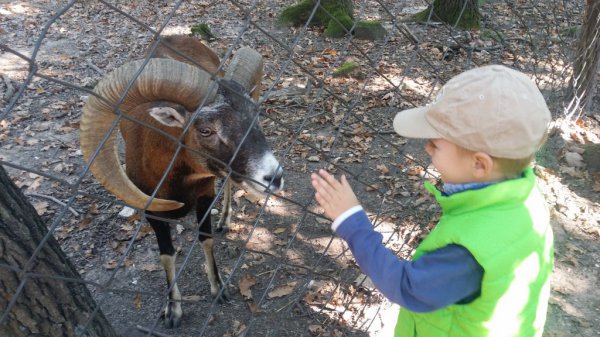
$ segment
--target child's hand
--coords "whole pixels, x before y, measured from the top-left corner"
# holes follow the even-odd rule
[[[317,173],[311,173],[311,179],[312,185],[316,192],[315,197],[320,206],[324,209],[325,213],[330,219],[334,220],[344,212],[352,207],[359,205],[359,203],[344,174],[339,181],[322,169]]]

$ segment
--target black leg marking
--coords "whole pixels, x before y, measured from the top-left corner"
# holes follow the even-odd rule
[[[174,328],[180,326],[182,314],[181,303],[181,295],[177,285],[174,281],[176,272],[175,259],[175,250],[172,241],[169,224],[160,220],[152,219],[148,219],[155,232],[159,247],[161,264],[166,273],[167,287],[172,287],[169,296],[169,302],[164,311],[165,326],[168,328]]]

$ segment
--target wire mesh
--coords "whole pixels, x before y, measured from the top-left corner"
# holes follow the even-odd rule
[[[302,26],[282,27],[276,20],[283,6],[292,4],[273,1],[193,1],[122,2],[94,1],[58,3],[54,1],[8,2],[1,5],[0,73],[4,82],[4,107],[0,113],[0,162],[31,200],[49,228],[40,249],[51,235],[57,238],[95,297],[97,306],[123,335],[219,336],[384,335],[395,324],[394,307],[363,279],[344,242],[332,235],[327,221],[314,202],[308,174],[320,168],[348,176],[375,227],[384,234],[386,245],[400,257],[409,258],[414,246],[433,227],[439,211],[420,187],[424,179],[436,179],[418,141],[403,139],[393,133],[391,122],[396,111],[426,104],[449,78],[472,67],[495,63],[509,66],[531,75],[542,91],[554,115],[560,112],[569,76],[576,30],[580,22],[583,4],[566,1],[487,1],[481,4],[481,29],[463,31],[455,25],[437,23],[432,14],[427,22],[415,23],[404,19],[428,6],[429,2],[397,1],[354,1],[354,20],[379,20],[387,31],[385,37],[373,41],[358,39],[349,28],[341,38],[324,38],[322,27],[309,23],[326,1],[313,1],[313,10]],[[239,191],[234,194],[235,213],[229,232],[214,235],[218,263],[233,297],[223,305],[210,296],[197,235],[197,223],[189,217],[171,221],[178,250],[176,279],[183,294],[184,319],[179,329],[164,329],[160,316],[168,302],[167,289],[154,237],[143,212],[127,217],[118,215],[125,205],[104,190],[88,172],[90,165],[82,160],[77,129],[83,104],[100,78],[127,61],[144,58],[144,51],[156,47],[156,35],[190,34],[190,27],[206,22],[219,39],[205,43],[219,54],[225,69],[229,58],[239,47],[251,46],[263,56],[265,65],[260,106],[262,128],[284,168],[286,180],[285,192],[257,201]],[[56,275],[28,274],[3,307],[0,320],[4,325],[14,314],[14,306],[27,282],[48,278],[71,282],[83,281]],[[0,265],[1,269],[24,273],[40,258],[37,249],[24,266]],[[336,71],[352,62],[358,69],[342,76]],[[93,314],[78,334],[83,337],[94,318]],[[119,118],[129,118],[116,107],[119,115],[111,130],[118,127]],[[195,152],[179,139],[177,148]],[[213,209],[224,191],[220,183]],[[225,180],[237,173],[229,167]]]

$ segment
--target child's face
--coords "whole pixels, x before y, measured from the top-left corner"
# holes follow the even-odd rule
[[[453,143],[444,139],[430,139],[425,146],[425,149],[432,159],[432,165],[437,169],[441,176],[442,181],[446,183],[453,183],[455,184],[462,183],[474,182],[473,169],[473,160],[471,156]]]

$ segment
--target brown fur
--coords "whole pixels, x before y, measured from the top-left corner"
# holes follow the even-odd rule
[[[169,134],[171,139],[150,128],[142,127],[138,124],[124,119],[119,126],[124,139],[127,151],[125,155],[126,171],[133,183],[149,195],[159,183],[170,164],[178,144],[173,140],[180,139],[181,129],[162,125],[149,115],[146,111],[155,104],[148,103],[140,106],[130,112],[130,116],[142,122],[157,128]],[[203,157],[195,156],[194,160],[189,160],[187,149],[182,149],[176,158],[171,170],[155,197],[183,202],[188,206],[193,206],[198,196],[214,196],[214,174],[210,173],[198,160]],[[196,135],[194,132],[188,132],[182,142],[193,148],[197,148],[195,139]],[[130,149],[144,149],[144,151],[134,151]],[[187,174],[182,176],[182,168]],[[211,181],[205,181],[209,176]]]

